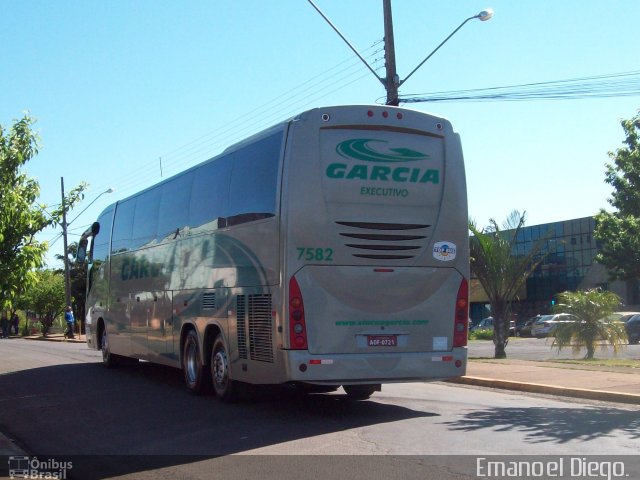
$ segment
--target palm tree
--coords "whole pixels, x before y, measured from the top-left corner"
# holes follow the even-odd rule
[[[525,223],[525,213],[521,214],[517,211],[513,211],[504,223],[502,230],[494,219],[490,219],[490,226],[481,230],[476,225],[473,220],[469,220],[469,229],[473,235],[470,241],[470,259],[471,269],[482,285],[487,295],[494,320],[493,340],[495,347],[495,358],[506,358],[505,348],[508,338],[509,323],[511,303],[518,298],[518,294],[524,286],[527,279],[543,259],[542,250],[546,241],[545,236],[532,244],[531,249],[523,255],[518,255],[516,251],[516,240]]]
[[[574,353],[579,353],[582,348],[586,348],[587,352],[584,359],[593,359],[597,343],[602,342],[602,349],[609,345],[613,348],[614,353],[618,353],[627,343],[627,335],[623,324],[612,319],[611,314],[620,306],[620,298],[612,292],[595,289],[587,291],[567,292],[558,295],[559,303],[553,308],[557,312],[567,313],[577,316],[577,321],[559,324],[554,330],[555,339],[551,347],[556,347],[559,351],[563,348],[571,346]]]

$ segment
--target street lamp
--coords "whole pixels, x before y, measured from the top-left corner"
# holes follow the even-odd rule
[[[482,11],[476,15],[470,17],[465,20],[447,37],[415,68],[410,72],[404,80],[400,81],[399,77],[396,71],[395,52],[392,15],[391,10],[391,0],[383,0],[384,18],[384,33],[386,69],[386,78],[381,78],[346,38],[328,18],[323,13],[312,0],[308,1],[349,47],[381,83],[384,85],[387,92],[387,105],[399,106],[398,89],[410,77],[457,32],[469,21],[473,19],[478,19],[483,22],[492,18],[494,11],[490,8]]]
[[[64,184],[64,178],[61,177],[62,210],[62,231],[63,241],[65,277],[65,307],[71,305],[70,271],[68,253],[68,245],[67,230],[70,225],[96,201],[104,194],[115,192],[113,188],[110,188],[104,191],[97,196],[71,221],[67,222],[66,217],[67,209],[65,201]],[[81,336],[81,327],[79,330],[79,336]]]
[[[403,84],[427,61],[454,35],[468,22],[473,19],[477,19],[483,22],[491,19],[494,13],[492,9],[488,7],[488,9],[482,11],[477,14],[466,19],[448,36],[421,62],[398,84],[398,88]],[[396,98],[397,101],[397,95]]]

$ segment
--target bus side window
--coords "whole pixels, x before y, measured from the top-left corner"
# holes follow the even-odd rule
[[[230,168],[233,154],[203,165],[195,170],[191,193],[189,212],[189,226],[194,229],[203,228],[210,230],[220,228],[218,218],[227,216],[227,202],[229,187]]]
[[[136,197],[117,204],[114,224],[113,229],[112,252],[115,253],[132,249],[132,239],[133,219],[135,210],[136,198]]]
[[[136,249],[145,246],[155,243],[157,237],[158,215],[160,203],[160,198],[161,190],[154,188],[143,193],[137,198],[132,231],[132,248]]]
[[[98,230],[91,239],[89,262],[88,289],[91,290],[96,276],[109,256],[110,252],[109,246],[110,242],[111,227],[113,220],[113,207],[102,213],[97,222],[100,226]]]
[[[173,179],[165,184],[162,189],[158,214],[157,233],[157,240],[161,242],[166,240],[170,240],[176,237],[176,232],[188,225],[188,215],[192,184],[194,176],[194,172],[192,171]]]
[[[276,212],[277,185],[279,161],[283,136],[283,132],[279,132],[237,151],[234,161],[229,195],[230,199],[229,216],[234,217],[243,217],[247,221],[274,216]]]

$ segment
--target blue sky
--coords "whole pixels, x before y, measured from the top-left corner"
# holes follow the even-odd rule
[[[85,201],[70,215],[71,219],[109,186],[117,191],[103,195],[71,224],[72,234],[91,223],[105,205],[213,156],[241,138],[311,107],[339,104],[369,104],[383,101],[385,90],[306,0],[188,1],[68,1],[2,0],[0,20],[2,71],[0,78],[0,123],[6,126],[28,109],[36,119],[42,141],[40,154],[28,164],[27,172],[40,180],[43,204],[60,202],[60,176],[68,189],[84,180],[90,185]],[[596,1],[462,0],[454,2],[398,0],[392,1],[398,73],[403,78],[463,20],[490,6],[496,13],[489,22],[470,21],[401,87],[401,95],[529,83],[639,70],[640,56],[635,40],[640,11],[638,0]],[[633,116],[640,107],[640,96],[602,99],[517,102],[412,104],[407,106],[447,117],[461,135],[467,168],[470,215],[484,226],[489,218],[504,219],[512,209],[526,211],[529,225],[591,215],[608,206],[609,186],[604,183],[604,167],[610,151],[620,147],[624,136],[618,121]],[[316,0],[317,4],[361,53],[376,67],[383,67],[383,25],[382,0]],[[43,233],[42,239],[54,240],[60,230]],[[60,253],[63,241],[56,241],[51,253]]]

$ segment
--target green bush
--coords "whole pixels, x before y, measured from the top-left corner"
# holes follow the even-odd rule
[[[493,338],[493,330],[491,329],[480,329],[469,332],[469,339],[472,340],[492,340]]]

